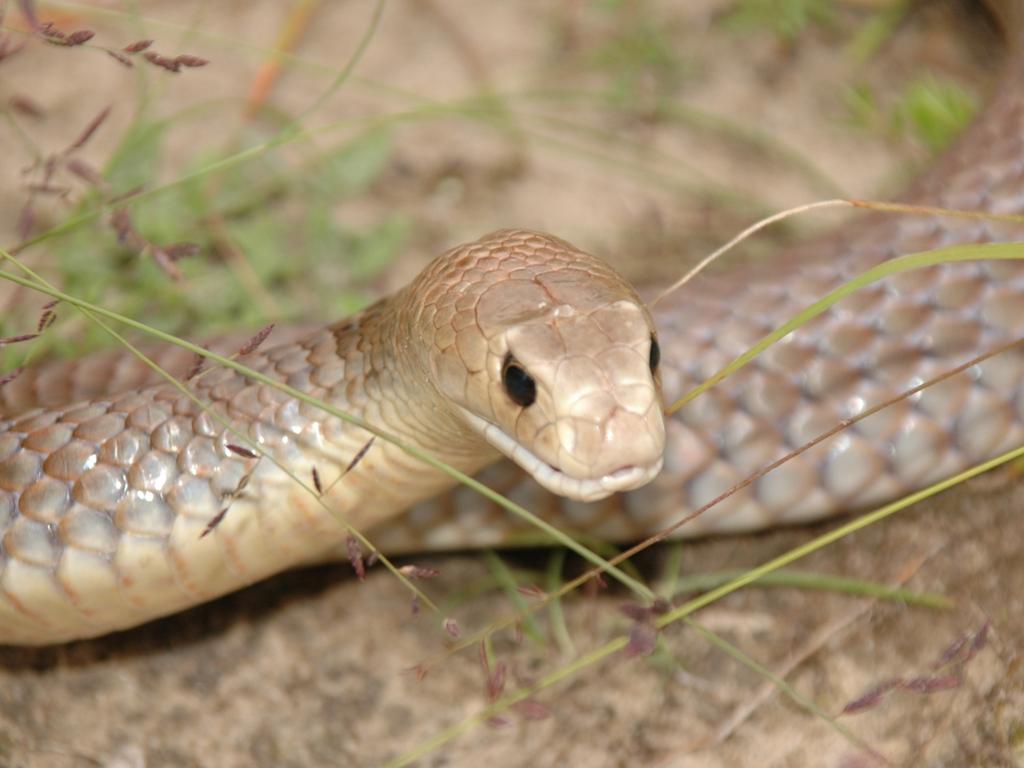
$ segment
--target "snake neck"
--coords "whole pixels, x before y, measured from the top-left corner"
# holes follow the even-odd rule
[[[476,433],[435,385],[427,346],[419,329],[420,319],[406,289],[372,305],[355,317],[337,323],[327,330],[333,335],[337,357],[350,369],[344,390],[335,392],[334,403],[403,440],[416,445],[463,472],[473,473],[498,460],[499,454]]]

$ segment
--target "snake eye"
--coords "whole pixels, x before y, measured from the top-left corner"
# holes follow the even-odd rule
[[[660,362],[660,358],[661,354],[659,345],[654,335],[652,333],[649,355],[649,361],[650,369],[652,373],[656,372]]]
[[[536,384],[533,378],[518,363],[512,356],[508,355],[505,360],[502,370],[502,380],[504,388],[512,401],[518,405],[525,408],[533,404],[536,398]]]

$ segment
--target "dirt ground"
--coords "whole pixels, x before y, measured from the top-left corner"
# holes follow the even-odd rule
[[[416,763],[425,766],[737,766],[1014,765],[1024,762],[1024,683],[1019,638],[1024,630],[1024,539],[1018,518],[1024,490],[1004,473],[982,479],[856,534],[801,562],[800,568],[947,594],[956,607],[941,611],[794,588],[745,588],[695,616],[831,715],[893,678],[926,678],[942,691],[891,690],[862,712],[838,718],[847,735],[800,707],[682,623],[662,632],[664,648],[649,659],[620,654],[578,671],[536,696],[538,707],[514,710],[435,748]],[[377,766],[429,741],[487,705],[487,679],[476,648],[445,657],[446,635],[431,616],[412,616],[404,588],[380,568],[361,583],[341,564],[293,572],[204,606],[118,635],[47,649],[0,649],[0,766]],[[524,108],[522,143],[453,119],[404,126],[384,179],[343,214],[358,222],[398,208],[416,220],[414,242],[378,290],[399,286],[436,249],[504,225],[548,229],[614,261],[636,278],[669,276],[753,219],[749,212],[720,213],[707,190],[721,186],[774,209],[831,195],[780,160],[676,125],[631,117],[598,126],[634,139],[633,154],[606,162],[543,139],[546,125]],[[926,155],[918,148],[849,126],[841,91],[853,79],[890,89],[919,71],[940,71],[983,95],[999,49],[981,23],[941,2],[911,16],[871,63],[858,68],[842,50],[842,31],[811,31],[790,47],[768,33],[737,34],[716,23],[726,0],[688,0],[687,4],[651,3],[650,12],[690,69],[674,96],[796,147],[848,195],[869,196],[891,192]],[[315,115],[313,124],[380,111],[388,96],[370,80],[434,99],[453,98],[487,82],[499,92],[558,85],[581,88],[599,76],[582,65],[624,19],[579,2],[478,3],[467,0],[393,0],[352,82]],[[126,42],[146,35],[212,60],[210,67],[161,84],[163,98],[182,105],[223,96],[238,110],[239,84],[250,84],[286,13],[281,2],[142,2],[142,22],[95,13],[114,3],[71,9],[103,38]],[[80,70],[53,69],[53,49],[35,44],[0,70],[3,97],[25,90],[48,111],[35,138],[54,148],[133,78],[99,53],[78,59]],[[415,558],[442,573],[426,587],[438,602],[452,601],[464,636],[515,609],[498,590],[467,596],[495,574],[480,552]],[[821,526],[686,544],[682,571],[691,574],[757,565],[828,529]],[[296,50],[302,60],[337,69],[367,26],[371,3],[322,3]],[[631,629],[618,607],[626,595],[613,590],[565,600],[566,623],[580,655]],[[509,665],[509,688],[530,683],[574,660],[551,642],[541,644],[503,632],[494,638],[494,652]],[[272,97],[283,108],[299,111],[326,87],[331,72],[308,66],[289,69]],[[0,162],[0,243],[14,243],[22,180],[16,163]],[[933,666],[956,641],[988,626],[986,640],[954,679]],[[174,152],[187,154],[197,130],[228,130],[230,126],[193,123],[175,134],[167,177],[174,178]],[[120,111],[88,150],[99,162],[130,116]],[[645,553],[638,566],[650,578],[660,574],[669,550]],[[547,552],[509,553],[514,566],[543,570]],[[861,19],[863,2],[842,4],[839,25]],[[17,146],[0,129],[0,157],[16,156]],[[440,658],[422,679],[412,670],[428,658]]]

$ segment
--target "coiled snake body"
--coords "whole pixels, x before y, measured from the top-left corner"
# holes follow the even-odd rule
[[[509,485],[501,477],[508,465],[484,473],[514,498],[564,529],[623,541],[659,530],[764,465],[837,423],[1024,333],[1024,268],[1017,262],[949,264],[889,279],[855,293],[663,422],[660,403],[680,396],[822,294],[888,257],[952,244],[1024,239],[1024,226],[982,220],[872,215],[767,265],[704,278],[648,311],[634,290],[603,263],[550,236],[513,230],[495,233],[437,258],[410,286],[351,320],[276,344],[272,340],[241,362],[424,448],[465,472],[478,472],[505,454],[539,482]],[[214,367],[188,382],[206,410],[120,351],[28,371],[0,390],[0,644],[44,644],[100,634],[190,606],[292,566],[332,556],[347,535],[331,509],[386,552],[524,542],[535,535],[504,512],[464,490],[402,510],[451,486],[452,480],[379,439],[347,470],[369,441],[369,433],[230,370]],[[1024,442],[1024,353],[1014,348],[874,415],[780,467],[677,532],[685,536],[803,521],[889,499]],[[1024,214],[1024,57],[1014,53],[986,113],[905,198],[943,207]],[[192,365],[191,355],[172,348],[154,356],[167,371],[181,377]],[[315,468],[324,505],[289,475],[309,483]]]

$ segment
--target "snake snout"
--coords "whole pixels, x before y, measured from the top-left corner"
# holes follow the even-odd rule
[[[637,487],[649,481],[661,466],[665,440],[664,424],[654,387],[629,387],[625,397],[619,397],[617,392],[599,392],[575,402],[571,415],[558,422],[559,464],[562,471],[597,483],[606,494]]]
[[[615,410],[603,426],[601,453],[595,468],[603,477],[624,481],[629,475],[628,470],[644,470],[661,465],[665,443],[665,432],[660,410],[653,402],[649,410],[639,414],[620,407]]]

